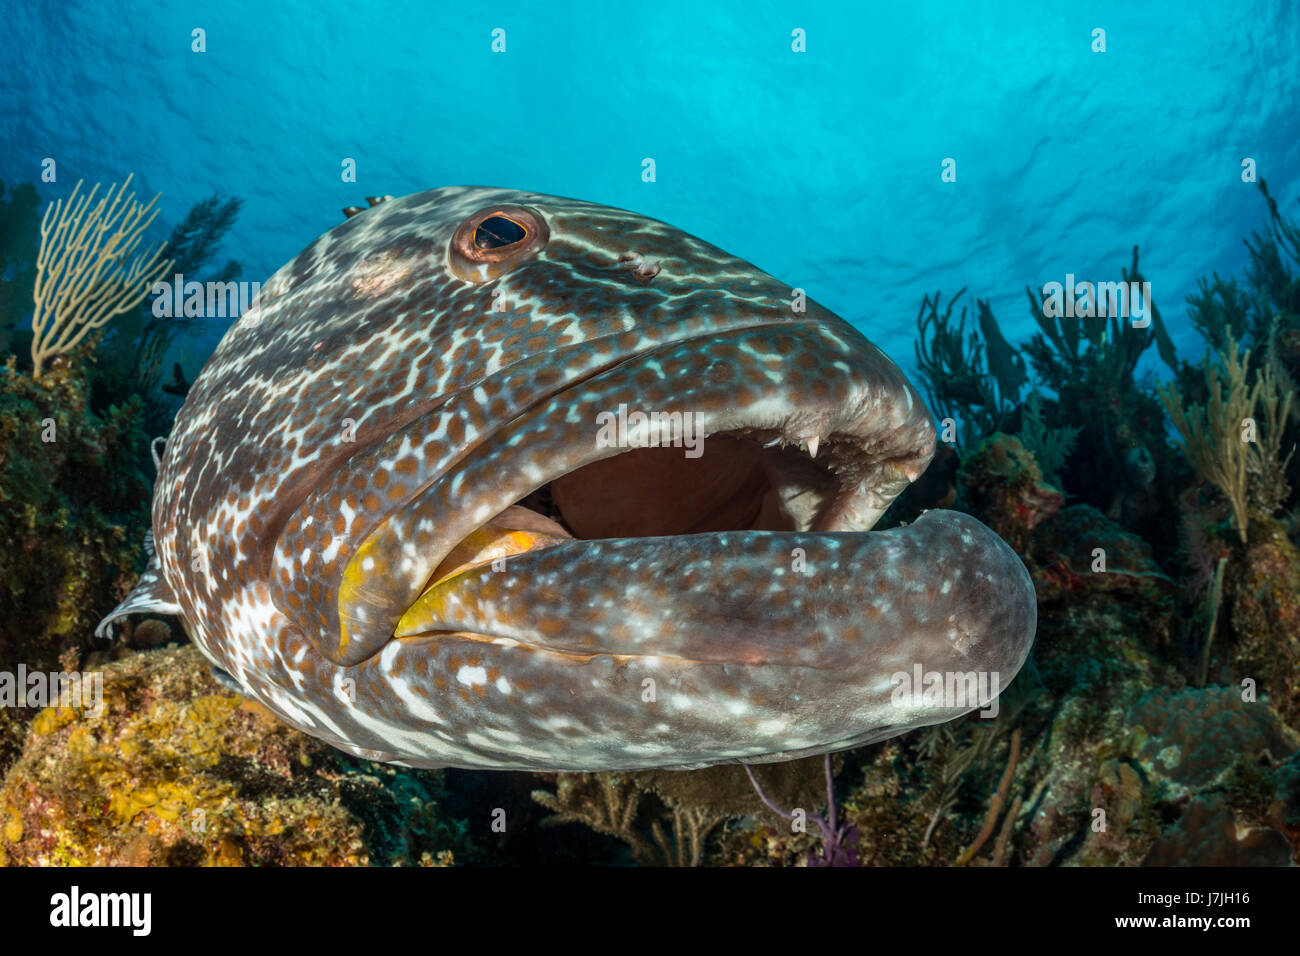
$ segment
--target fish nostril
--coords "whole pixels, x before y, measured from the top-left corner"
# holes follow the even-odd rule
[[[654,260],[646,259],[642,254],[630,251],[619,254],[618,261],[620,267],[629,269],[633,278],[641,282],[648,282],[658,275],[661,270],[660,264]]]
[[[633,270],[633,276],[639,281],[648,282],[659,274],[661,267],[657,262],[649,261],[644,261]]]

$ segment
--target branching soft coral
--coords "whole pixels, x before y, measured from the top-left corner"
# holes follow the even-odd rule
[[[74,350],[90,332],[103,327],[114,317],[137,308],[157,279],[171,267],[170,261],[161,259],[163,246],[135,254],[144,233],[157,214],[157,195],[145,206],[136,201],[134,193],[126,194],[131,176],[119,187],[112,184],[96,204],[97,184],[88,195],[79,197],[80,181],[65,205],[60,199],[49,206],[41,224],[41,243],[35,275],[32,354],[34,378],[40,378],[48,359]]]
[[[1198,280],[1198,292],[1186,298],[1189,319],[1211,348],[1221,352],[1226,348],[1227,336],[1231,335],[1240,341],[1249,333],[1251,328],[1249,316],[1250,302],[1246,292],[1235,278],[1223,279],[1215,271],[1212,282],[1203,277]]]
[[[1269,207],[1270,221],[1268,230],[1262,233],[1255,231],[1246,243],[1250,256],[1249,279],[1258,296],[1253,316],[1254,336],[1256,342],[1262,341],[1270,323],[1275,316],[1281,316],[1284,328],[1300,328],[1300,278],[1293,270],[1293,266],[1300,266],[1300,222],[1282,215],[1275,199],[1269,194],[1266,182],[1261,179],[1258,185]]]
[[[952,310],[965,291],[964,287],[940,310],[941,293],[924,297],[917,318],[918,334],[915,344],[917,362],[932,408],[939,420],[951,419],[962,423],[964,444],[970,444],[1003,428],[1015,405],[1027,377],[1024,360],[1004,338],[986,300],[977,300],[979,332],[965,330],[967,310],[963,307],[955,323]]]
[[[1250,351],[1241,352],[1232,334],[1227,334],[1227,350],[1217,353],[1217,360],[1208,353],[1202,365],[1208,391],[1207,405],[1185,407],[1181,394],[1173,387],[1160,387],[1159,396],[1181,437],[1179,445],[1198,474],[1218,487],[1229,500],[1240,539],[1246,543],[1251,505],[1264,515],[1273,513],[1289,493],[1285,479],[1286,459],[1280,458],[1283,427],[1294,393],[1282,390],[1267,365],[1256,377],[1253,385],[1248,383]],[[1262,436],[1255,418],[1258,409],[1265,420]]]
[[[194,204],[183,219],[172,230],[167,244],[173,259],[175,272],[195,279],[212,258],[240,212],[244,200],[213,195]],[[158,394],[165,359],[177,334],[195,330],[204,319],[185,315],[158,318],[145,309],[142,313],[141,329],[131,344],[135,365],[135,385],[148,403],[161,401]],[[243,270],[238,262],[231,259],[207,282],[226,283],[236,280]]]
[[[10,326],[18,324],[31,311],[39,230],[39,195],[32,183],[23,183],[8,187],[7,194],[5,184],[0,181],[0,336],[6,336]]]
[[[1077,441],[1081,428],[1069,425],[1058,428],[1050,427],[1044,419],[1042,394],[1035,388],[1026,398],[1022,412],[1022,424],[1019,436],[1024,447],[1031,452],[1041,468],[1044,478],[1055,484],[1060,484],[1060,474]]]
[[[1094,398],[1101,394],[1117,395],[1134,389],[1134,374],[1142,354],[1153,344],[1164,362],[1172,369],[1178,368],[1175,352],[1158,307],[1152,302],[1146,303],[1150,311],[1150,326],[1141,327],[1103,310],[1094,310],[1100,313],[1079,315],[1077,311],[1053,312],[1047,308],[1048,296],[1026,288],[1031,314],[1040,330],[1024,348],[1040,380],[1063,396],[1074,395],[1080,398]],[[1145,280],[1139,269],[1139,249],[1133,246],[1131,268],[1121,268],[1123,283],[1141,286]]]

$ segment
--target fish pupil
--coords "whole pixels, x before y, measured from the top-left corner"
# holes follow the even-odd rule
[[[515,221],[503,216],[490,216],[480,223],[475,231],[474,242],[476,248],[482,250],[505,247],[522,241],[527,235],[526,229]]]

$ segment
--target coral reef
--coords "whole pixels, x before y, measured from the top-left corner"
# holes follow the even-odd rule
[[[1035,459],[1045,478],[1067,496],[1093,505],[1157,545],[1172,544],[1171,529],[1176,528],[1170,503],[1158,491],[1159,480],[1177,479],[1182,465],[1167,450],[1163,410],[1153,391],[1137,378],[1137,363],[1152,344],[1171,369],[1180,367],[1159,309],[1153,301],[1142,303],[1149,313],[1145,327],[1102,312],[1091,298],[1084,297],[1067,309],[1048,308],[1048,297],[1027,289],[1032,317],[1039,331],[1018,348],[1007,341],[987,301],[978,301],[978,330],[967,331],[965,310],[954,320],[953,313],[961,291],[940,310],[940,296],[925,296],[918,316],[916,354],[922,382],[940,425],[940,438],[964,454],[999,431],[1016,436]],[[1144,283],[1135,246],[1130,266],[1121,270],[1123,285]],[[1027,396],[1030,369],[1035,381]]]
[[[1223,867],[1246,866],[1286,866],[1292,862],[1293,849],[1285,835],[1273,828],[1243,825],[1225,797],[1217,795],[1195,797],[1177,824],[1162,835],[1142,862],[1149,866],[1216,866]]]
[[[1266,180],[1260,178],[1258,186],[1269,210],[1269,224],[1264,232],[1254,231],[1246,243],[1250,256],[1248,279],[1255,296],[1255,305],[1251,315],[1252,341],[1263,342],[1273,319],[1280,319],[1285,330],[1292,331],[1300,329],[1300,249],[1300,221],[1283,216],[1276,201],[1269,193]]]
[[[73,661],[91,648],[93,624],[130,590],[142,565],[141,543],[148,525],[149,483],[137,464],[147,445],[139,426],[140,399],[97,415],[88,409],[87,386],[78,361],[52,368],[38,381],[17,371],[13,357],[0,371],[0,532],[8,546],[0,551],[0,660],[10,666],[21,662],[32,668],[50,668],[71,652]]]
[[[540,790],[534,792],[534,798],[555,815],[546,822],[580,822],[603,834],[619,839],[627,844],[636,863],[672,866],[697,866],[701,863],[705,840],[723,818],[722,814],[703,806],[691,807],[671,806],[671,832],[666,828],[664,819],[654,818],[643,824],[644,811],[641,798],[645,790],[626,775],[566,773],[558,775],[555,792]]]
[[[1054,484],[1059,483],[1060,475],[1078,438],[1081,428],[1073,426],[1054,428],[1048,426],[1043,417],[1043,395],[1035,388],[1024,402],[1022,425],[1019,437],[1025,448],[1031,453],[1043,472],[1044,478]]]
[[[1030,534],[1039,524],[1057,512],[1065,501],[1061,491],[1045,481],[1036,461],[1017,437],[997,432],[985,439],[962,461],[959,476],[969,508],[1002,537],[1019,550],[1026,550]]]
[[[197,333],[210,319],[205,315],[155,316],[148,297],[149,285],[145,276],[131,286],[141,291],[133,301],[119,301],[123,307],[110,319],[101,313],[108,297],[128,291],[110,273],[115,262],[121,274],[126,251],[102,229],[110,209],[100,209],[101,222],[91,222],[96,209],[83,200],[60,211],[56,202],[47,208],[44,237],[39,196],[33,184],[25,183],[11,188],[7,199],[0,183],[0,354],[14,353],[20,370],[32,371],[32,358],[38,346],[30,324],[34,309],[38,259],[44,244],[49,265],[61,265],[63,285],[77,283],[95,288],[82,288],[86,309],[99,303],[89,325],[66,325],[67,315],[45,328],[46,349],[55,338],[81,339],[93,348],[96,360],[86,366],[93,410],[99,413],[137,398],[143,401],[145,428],[149,435],[165,434],[188,384],[178,362],[173,361],[173,382],[163,385],[161,373],[179,338]],[[157,273],[175,272],[190,280],[225,284],[236,280],[242,271],[240,263],[231,259],[213,273],[205,273],[242,208],[242,200],[214,194],[193,204],[157,251],[167,250],[172,262],[155,262]],[[68,220],[80,216],[72,232],[85,233],[80,250],[61,254],[54,245],[71,237],[55,235],[57,224],[47,221],[57,216]],[[96,234],[102,247],[98,264],[90,256]],[[75,275],[69,271],[77,260],[85,269]],[[70,297],[59,305],[65,314],[70,309]],[[126,207],[121,206],[116,216],[121,225]],[[96,268],[102,273],[97,280],[91,273]],[[122,199],[126,184],[116,191]],[[148,222],[135,223],[142,231]]]
[[[875,760],[862,769],[861,783],[846,792],[845,813],[857,832],[856,851],[864,865],[983,865],[1005,863],[1011,834],[1024,809],[1021,727],[1013,727],[1014,720],[1005,715],[992,723],[969,718],[959,723],[924,729],[915,741],[890,742],[882,746]]]
[[[1283,865],[1300,859],[1300,522],[1295,385],[1300,373],[1300,229],[1262,188],[1270,221],[1248,241],[1252,263],[1246,278],[1207,277],[1186,304],[1211,353],[1200,366],[1178,361],[1154,302],[1148,329],[1083,309],[1068,317],[1029,292],[1037,334],[1018,346],[1005,339],[987,300],[976,300],[971,324],[960,297],[925,296],[918,317],[917,362],[943,441],[928,472],[895,502],[882,526],[909,521],[929,507],[971,511],[1014,545],[1031,571],[1039,599],[1039,633],[1031,659],[1002,697],[997,718],[968,717],[835,757],[830,799],[822,758],[753,768],[755,788],[742,766],[616,774],[484,774],[412,772],[351,759],[284,727],[214,683],[196,649],[164,646],[182,637],[160,620],[129,621],[122,644],[97,647],[89,629],[136,578],[148,507],[147,434],[163,432],[188,370],[175,362],[171,385],[160,383],[177,325],[161,324],[137,305],[31,377],[12,354],[0,380],[0,529],[13,544],[0,559],[0,661],[44,669],[102,669],[108,700],[101,716],[67,708],[0,710],[0,863],[374,864],[548,862],[657,865],[912,865],[945,866]],[[0,325],[22,323],[35,290],[36,191],[22,187],[0,195]],[[208,267],[240,204],[211,196],[172,230],[168,248],[187,275]],[[470,841],[467,821],[484,807],[508,807],[509,828]],[[1136,370],[1152,345],[1175,379],[1163,389]],[[1142,282],[1136,248],[1123,280]],[[27,351],[22,333],[8,329],[7,349]]]
[[[1300,821],[1300,774],[1288,758],[1298,750],[1300,739],[1265,698],[1247,703],[1234,688],[1187,688],[1174,661],[1132,639],[1155,612],[1132,586],[1109,588],[1056,606],[1041,630],[1030,684],[1019,679],[1003,696],[1004,710],[994,722],[966,719],[873,747],[860,765],[861,781],[849,790],[844,806],[858,833],[856,849],[864,863],[875,865],[1154,865],[1191,860],[1280,866],[1300,847],[1294,822]]]
[[[409,771],[355,760],[287,727],[215,683],[197,649],[186,646],[131,654],[103,669],[103,707],[98,716],[84,708],[49,708],[33,720],[24,752],[0,783],[0,853],[9,864],[26,865],[294,865],[449,864],[466,846],[463,824],[440,813],[441,779],[438,773]]]
[[[1134,704],[1125,721],[1133,730],[1132,753],[1145,778],[1165,786],[1168,797],[1175,800],[1223,782],[1230,769],[1223,759],[1225,753],[1253,758],[1266,752],[1276,757],[1288,755],[1300,747],[1300,737],[1288,728],[1272,708],[1258,701],[1244,702],[1240,692],[1231,688],[1187,688],[1177,691],[1162,689],[1150,691]]]
[[[983,308],[977,333],[927,295],[918,320],[918,362],[938,415],[963,423],[927,492],[890,511],[892,520],[910,520],[956,487],[955,505],[975,513],[1020,551],[1035,578],[1040,610],[1038,640],[1028,668],[1042,682],[1016,718],[1022,741],[1015,760],[965,723],[926,730],[867,755],[862,781],[850,794],[863,861],[888,864],[1132,865],[1189,862],[1281,865],[1296,853],[1295,730],[1300,662],[1300,511],[1295,505],[1295,383],[1300,367],[1300,226],[1280,214],[1263,184],[1271,225],[1248,241],[1252,262],[1246,283],[1214,275],[1188,298],[1189,316],[1218,354],[1196,367],[1178,361],[1155,303],[1145,329],[1085,307],[1069,314],[1028,291],[1038,334],[1018,349],[1008,344]],[[1138,360],[1152,344],[1176,376],[1168,388],[1137,376]],[[1022,396],[1023,364],[993,351],[1024,354],[1036,383]],[[1124,282],[1143,282],[1135,249]],[[1182,436],[1176,448],[1167,441],[1165,411]]]
[[[96,191],[51,204],[41,221],[36,191],[30,184],[15,188],[0,210],[0,323],[14,325],[34,310],[35,333],[6,329],[4,344],[12,351],[0,372],[0,530],[9,544],[0,558],[0,662],[37,669],[74,666],[93,648],[92,627],[132,586],[143,562],[142,540],[148,527],[151,469],[146,425],[151,393],[129,370],[142,353],[143,335],[130,335],[145,311],[139,304],[148,288],[149,277],[169,267],[160,250],[134,255],[153,216],[152,204],[141,206],[127,190],[129,179],[95,202]],[[239,209],[237,201],[213,201],[195,207],[171,235],[178,266],[202,267]],[[30,710],[0,708],[0,773],[16,757]],[[154,428],[165,430],[171,417],[155,416]],[[32,375],[23,374],[21,361],[31,355]]]
[[[625,843],[637,863],[673,866],[698,866],[707,858],[709,838],[725,820],[764,815],[770,822],[765,826],[751,820],[753,826],[800,835],[801,851],[807,855],[815,845],[816,827],[806,837],[775,813],[766,813],[743,767],[731,764],[694,771],[650,771],[616,774],[556,773],[555,791],[536,789],[532,798],[553,813],[547,823],[578,822]],[[766,793],[788,807],[815,808],[826,800],[823,758],[818,757],[752,768],[752,773]]]

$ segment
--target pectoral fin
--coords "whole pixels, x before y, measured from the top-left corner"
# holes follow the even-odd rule
[[[126,599],[100,621],[95,630],[96,637],[105,638],[113,636],[113,623],[131,614],[148,613],[180,615],[181,608],[171,588],[165,580],[157,556],[151,556],[148,566]]]

